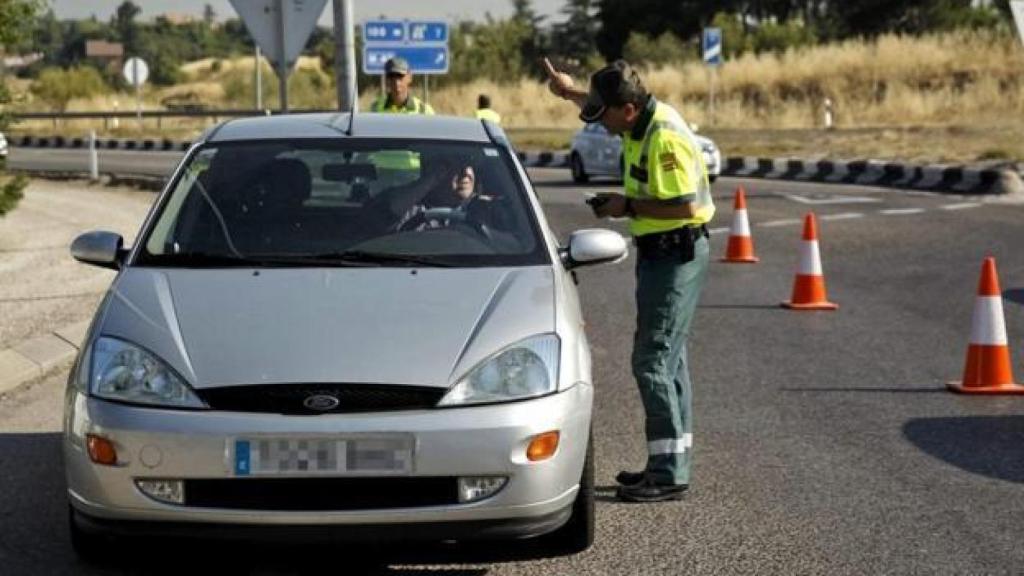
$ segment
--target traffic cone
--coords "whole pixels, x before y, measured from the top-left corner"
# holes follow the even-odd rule
[[[760,260],[754,254],[754,250],[747,213],[744,187],[738,186],[735,194],[733,218],[725,257],[720,261],[731,263],[756,263]]]
[[[838,310],[838,305],[827,300],[825,283],[820,260],[816,221],[813,213],[808,213],[805,218],[803,233],[799,267],[795,279],[791,300],[781,304],[783,307],[796,310]]]
[[[949,388],[957,392],[972,394],[1024,394],[1024,387],[1014,383],[1002,304],[1002,298],[994,258],[990,257],[984,260],[972,320],[972,327],[965,369],[962,382],[948,383]]]

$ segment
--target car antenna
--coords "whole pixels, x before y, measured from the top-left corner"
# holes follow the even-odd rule
[[[354,124],[354,120],[358,106],[358,91],[354,82],[350,101],[349,118],[348,126],[345,132],[347,136],[352,136]]]

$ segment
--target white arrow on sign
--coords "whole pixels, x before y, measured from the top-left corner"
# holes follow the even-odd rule
[[[148,78],[149,71],[148,66],[144,60],[138,57],[132,57],[126,61],[123,70],[123,74],[127,82],[134,87],[138,88],[145,83]]]
[[[232,5],[243,20],[249,32],[266,56],[279,68],[283,66],[290,70],[304,46],[324,9],[327,0],[230,0]]]

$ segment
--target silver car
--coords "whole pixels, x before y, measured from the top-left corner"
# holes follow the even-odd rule
[[[594,535],[591,360],[572,269],[626,257],[625,239],[610,230],[577,230],[562,247],[550,229],[526,174],[500,128],[477,120],[418,116],[320,114],[234,120],[212,129],[185,155],[130,248],[113,232],[89,232],[76,239],[70,251],[80,261],[119,270],[97,312],[68,382],[63,443],[73,545],[82,556],[109,553],[107,540],[121,536],[218,535],[347,539],[422,538],[433,540],[536,537],[567,552],[589,547]]]
[[[607,176],[621,179],[623,172],[622,140],[620,136],[609,133],[602,124],[596,122],[588,124],[576,133],[572,141],[569,159],[573,180],[578,183],[586,183],[591,176]],[[710,181],[714,183],[721,171],[721,152],[711,139],[698,134],[694,134],[698,144],[701,148]]]

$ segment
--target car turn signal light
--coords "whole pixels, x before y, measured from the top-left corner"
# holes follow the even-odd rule
[[[87,434],[87,445],[89,456],[94,463],[110,466],[116,465],[117,461],[117,453],[113,443],[109,440],[95,435]]]
[[[559,431],[550,431],[535,436],[531,441],[527,449],[527,458],[531,461],[540,461],[548,459],[554,455],[558,447],[560,435]]]

